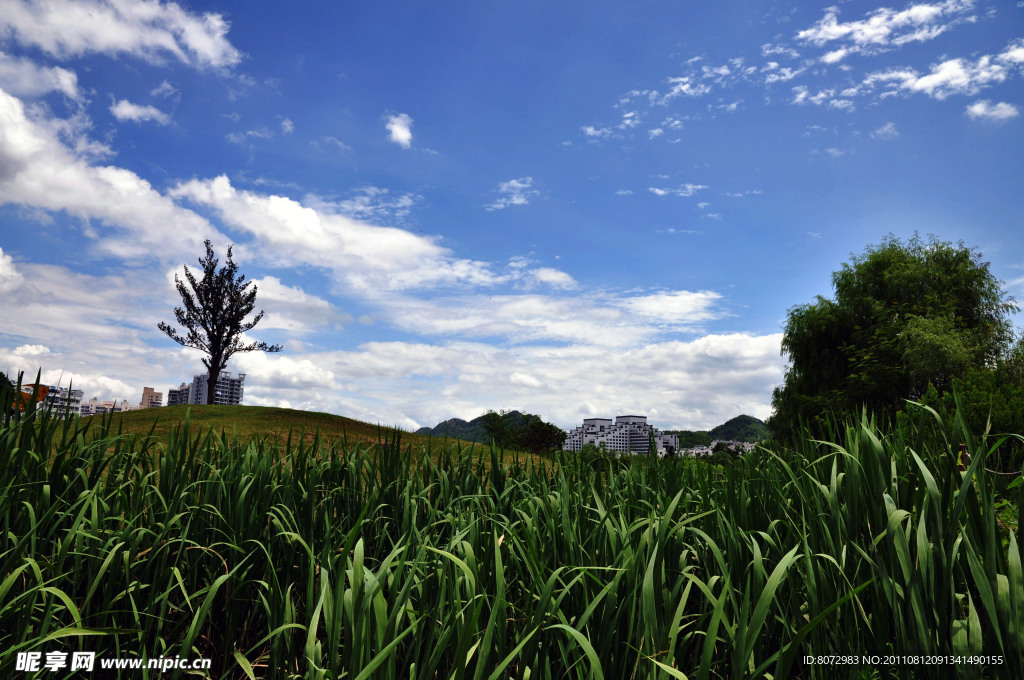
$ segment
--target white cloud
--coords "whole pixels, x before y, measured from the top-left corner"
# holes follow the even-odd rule
[[[933,65],[928,73],[922,74],[912,68],[897,68],[869,74],[860,87],[871,90],[877,87],[894,88],[907,94],[920,93],[939,100],[955,95],[972,95],[987,87],[1002,83],[1013,73],[1013,69],[1024,64],[1024,39],[1009,44],[1001,53],[994,55],[984,55],[972,61],[961,58],[949,59]]]
[[[873,132],[872,132],[870,137],[883,140],[893,140],[899,137],[899,133],[894,122],[890,121]]]
[[[63,59],[93,53],[112,55],[128,54],[151,61],[158,61],[168,54],[183,63],[199,67],[229,67],[239,62],[242,55],[226,38],[230,26],[220,14],[206,13],[199,15],[188,12],[176,3],[165,3],[158,0],[50,0],[46,2],[30,2],[26,0],[5,0],[0,18],[0,32],[26,46],[33,46],[54,57]]]
[[[832,7],[825,10],[825,16],[810,28],[798,32],[796,37],[798,41],[820,47],[833,42],[845,42],[846,46],[829,52],[821,59],[826,63],[835,63],[851,53],[873,53],[912,42],[921,42],[933,39],[967,18],[973,7],[973,0],[949,0],[932,4],[920,3],[901,11],[881,7],[869,13],[865,19],[841,23],[838,18],[840,8]]]
[[[529,198],[539,195],[538,191],[532,189],[533,177],[522,177],[500,183],[498,189],[499,197],[493,202],[484,206],[489,211],[500,210],[510,206],[529,204]]]
[[[966,114],[973,120],[981,120],[999,122],[1004,122],[1019,115],[1019,111],[1017,107],[1011,104],[1004,102],[993,104],[988,100],[980,100],[966,107]]]
[[[782,55],[791,58],[799,58],[801,54],[792,48],[785,45],[772,43],[766,43],[761,46],[762,56]]]
[[[423,199],[417,194],[408,193],[392,196],[389,189],[371,186],[363,186],[352,191],[352,197],[340,200],[329,200],[311,195],[306,196],[305,201],[309,207],[322,211],[343,215],[360,220],[371,220],[387,222],[400,222],[411,213],[413,207]]]
[[[648,191],[660,197],[671,195],[686,197],[692,196],[701,190],[709,188],[707,185],[702,185],[687,183],[675,188],[669,188],[649,187]]]
[[[588,125],[580,128],[587,137],[597,138],[607,136],[613,133],[610,128],[598,128]]]
[[[168,81],[164,80],[158,86],[151,90],[150,95],[156,97],[163,97],[167,98],[174,97],[180,94],[178,90]]]
[[[621,122],[617,127],[620,129],[631,129],[641,124],[639,112],[635,111],[630,111],[623,114]]]
[[[646,412],[657,427],[694,429],[714,426],[742,412],[765,418],[771,410],[765,395],[782,380],[784,364],[779,354],[780,335],[721,334],[684,341],[648,343],[613,352],[589,346],[527,346],[510,349],[465,340],[438,345],[420,342],[373,342],[349,351],[311,353],[301,357],[252,353],[239,358],[238,369],[247,373],[246,399],[273,406],[287,400],[295,407],[338,412],[372,422],[395,423],[411,428],[435,424],[451,417],[474,418],[488,409],[517,408],[536,413],[563,427],[575,426],[585,417]],[[305,370],[313,381],[334,387],[310,391],[302,377]],[[343,392],[338,376],[358,383],[358,391]],[[586,398],[566,400],[565,394],[585,394]]]
[[[237,190],[225,175],[209,180],[192,180],[180,184],[169,192],[173,198],[189,200],[213,209],[226,224],[253,237],[256,241],[247,248],[271,266],[285,267],[306,265],[321,268],[332,273],[347,289],[365,294],[374,291],[400,290],[451,284],[490,285],[497,279],[486,263],[455,258],[449,250],[438,245],[435,238],[418,236],[398,228],[376,226],[328,211],[331,204],[319,203],[319,210],[287,197]]]
[[[61,92],[71,100],[81,100],[76,73],[60,67],[43,67],[24,57],[14,57],[0,51],[0,88],[19,97],[37,97],[53,91]]]
[[[284,134],[292,134],[294,131],[294,124],[292,120],[286,117],[281,120],[281,129]]]
[[[553,288],[564,289],[573,289],[578,288],[578,283],[567,273],[556,269],[543,267],[532,271],[531,273],[536,282],[542,284],[547,285]]]
[[[690,325],[718,318],[720,314],[714,311],[713,307],[721,298],[720,294],[709,291],[672,291],[643,296],[625,298],[620,301],[620,305],[639,315],[663,322]]]
[[[389,116],[387,121],[386,128],[390,134],[390,141],[394,142],[406,149],[410,148],[413,136],[411,130],[413,120],[408,114],[401,114]]]
[[[697,97],[702,96],[710,92],[712,88],[708,85],[698,81],[692,76],[681,76],[677,77],[669,78],[667,82],[671,85],[671,89],[659,101],[660,104],[665,104],[678,96]]]
[[[0,247],[0,295],[4,295],[13,294],[21,285],[23,281],[23,277],[17,270],[10,255],[4,254],[2,247]]]
[[[290,333],[308,333],[328,327],[337,328],[352,321],[352,317],[341,312],[327,300],[310,294],[298,287],[289,286],[281,282],[279,278],[272,276],[267,276],[260,279],[252,279],[257,291],[258,307],[267,312],[259,326],[260,330],[277,329],[286,330]]]
[[[227,140],[235,144],[242,144],[251,139],[271,139],[272,135],[269,130],[264,127],[258,128],[242,132],[229,133],[226,137]]]
[[[98,220],[92,226],[94,232],[104,234],[95,244],[103,251],[125,257],[177,257],[182,253],[193,253],[207,237],[219,240],[216,230],[204,219],[193,212],[179,207],[133,172],[114,166],[91,165],[89,158],[104,150],[78,134],[77,123],[73,120],[30,118],[20,100],[0,91],[0,166],[0,204],[7,203],[51,211],[66,211],[69,215],[86,220]],[[62,143],[61,137],[68,139],[71,148]]]
[[[122,99],[114,103],[110,108],[111,113],[120,121],[130,121],[138,123],[143,122],[152,121],[162,125],[167,125],[170,121],[170,117],[166,114],[151,105],[142,106]]]
[[[310,141],[310,143],[318,152],[324,152],[324,147],[328,146],[337,152],[343,153],[351,151],[352,147],[346,144],[334,136],[327,136],[319,140]]]

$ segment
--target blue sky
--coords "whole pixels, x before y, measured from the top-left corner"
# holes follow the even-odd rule
[[[252,337],[286,345],[283,353],[235,355],[228,370],[247,373],[246,403],[320,410],[411,428],[503,408],[528,410],[567,428],[586,417],[641,413],[662,428],[706,428],[743,412],[765,418],[785,365],[778,348],[788,308],[831,293],[830,272],[889,233],[905,238],[916,232],[976,246],[1010,293],[1024,299],[1024,239],[1020,239],[1024,158],[1024,3],[958,0],[917,4],[745,2],[306,3],[230,2],[183,4],[129,0],[0,0],[0,360],[0,370],[42,370],[49,381],[72,382],[90,397],[138,400],[144,385],[165,391],[202,370],[199,352],[178,347],[156,329],[178,303],[173,274],[196,262],[208,237],[222,256],[230,243],[266,314]]]

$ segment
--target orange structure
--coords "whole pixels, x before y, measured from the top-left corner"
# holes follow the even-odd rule
[[[21,386],[20,398],[16,396],[14,405],[16,410],[21,410],[25,409],[32,399],[35,385]],[[35,395],[35,402],[38,403],[44,400],[49,394],[50,387],[46,385],[39,385]]]

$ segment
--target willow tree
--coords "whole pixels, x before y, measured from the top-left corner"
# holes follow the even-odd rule
[[[254,310],[257,288],[253,283],[245,281],[245,276],[237,273],[237,265],[232,258],[232,247],[228,247],[225,267],[217,270],[219,262],[214,253],[210,240],[205,240],[206,256],[198,260],[203,273],[199,279],[185,266],[185,282],[175,274],[175,284],[183,303],[183,307],[176,307],[174,313],[178,323],[185,329],[184,334],[163,321],[157,327],[180,345],[201,350],[208,356],[202,360],[208,371],[207,404],[215,404],[217,380],[232,356],[237,353],[254,351],[277,352],[282,350],[282,345],[269,345],[263,341],[243,342],[243,334],[253,329],[263,317],[262,309],[249,322],[245,319]]]
[[[891,235],[878,245],[870,247],[833,274],[834,300],[818,296],[814,302],[790,308],[782,342],[782,353],[790,358],[784,383],[773,391],[773,415],[768,424],[777,436],[793,432],[800,421],[811,423],[865,408],[883,417],[902,409],[908,399],[920,399],[930,387],[942,394],[971,370],[991,368],[1009,353],[1013,342],[1013,329],[1008,316],[1018,310],[977,250],[930,237],[926,242],[916,235],[906,243]]]

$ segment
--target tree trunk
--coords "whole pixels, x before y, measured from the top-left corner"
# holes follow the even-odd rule
[[[217,384],[221,370],[218,369],[210,368],[208,376],[207,393],[207,405],[215,405]]]

